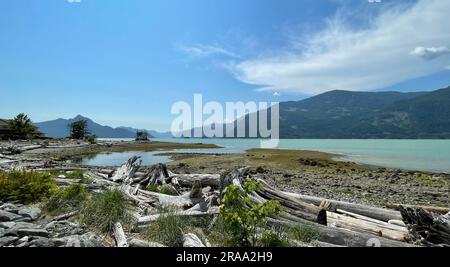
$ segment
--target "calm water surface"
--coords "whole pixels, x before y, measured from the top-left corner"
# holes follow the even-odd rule
[[[392,168],[438,172],[445,172],[450,173],[450,140],[385,140],[379,139],[375,140],[325,139],[284,139],[280,141],[278,148],[285,149],[312,150],[340,154],[339,160],[352,161],[357,163]],[[243,152],[248,149],[260,147],[260,140],[256,139],[154,139],[160,141],[186,143],[201,143],[216,144],[225,148],[222,149],[178,150],[170,152],[193,153],[238,153]],[[123,153],[100,154],[92,158],[83,160],[83,164],[89,165],[108,166],[114,166],[123,164],[127,159],[134,155],[142,156],[143,164],[165,163],[171,161],[168,157],[155,155],[162,152],[125,152]]]

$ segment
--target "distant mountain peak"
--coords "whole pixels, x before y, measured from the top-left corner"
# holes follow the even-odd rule
[[[92,120],[88,118],[79,114],[72,119],[74,120]]]

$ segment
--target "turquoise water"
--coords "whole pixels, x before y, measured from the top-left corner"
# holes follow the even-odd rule
[[[450,173],[450,140],[386,140],[382,139],[372,140],[346,139],[282,139],[279,144],[278,149],[294,149],[319,151],[340,154],[339,160],[351,161],[357,163],[377,166],[389,168],[396,168],[400,169]],[[186,143],[201,143],[216,144],[225,148],[222,149],[192,150],[179,150],[179,152],[222,153],[239,153],[248,149],[260,147],[260,140],[256,139],[154,139],[160,141]],[[126,161],[129,154],[121,153],[114,153],[109,155],[99,155],[98,161],[108,162],[109,161],[122,162]],[[167,157],[157,156],[153,153],[142,153],[147,159],[143,163],[153,164],[160,160],[163,162],[169,161]]]
[[[144,165],[151,165],[159,163],[166,163],[171,161],[168,157],[156,155],[161,152],[151,152],[127,151],[127,152],[113,153],[104,153],[96,155],[95,156],[82,159],[81,164],[91,166],[119,166],[123,164],[130,158],[134,156],[140,156]]]

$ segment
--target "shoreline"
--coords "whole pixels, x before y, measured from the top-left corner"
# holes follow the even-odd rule
[[[381,207],[394,203],[449,206],[448,194],[446,190],[450,184],[450,175],[443,173],[435,173],[384,168],[369,166],[347,161],[338,161],[333,158],[341,155],[317,151],[276,149],[251,149],[241,153],[228,153],[224,154],[216,153],[207,154],[199,153],[179,153],[170,151],[181,149],[213,149],[221,147],[210,144],[191,144],[153,141],[149,142],[113,142],[101,141],[97,144],[68,141],[59,141],[61,145],[57,148],[50,147],[34,149],[17,155],[16,161],[0,164],[0,170],[18,166],[28,170],[38,169],[44,166],[48,168],[97,168],[93,166],[85,166],[68,161],[99,154],[132,151],[155,152],[161,151],[160,155],[168,156],[173,161],[166,163],[167,167],[177,173],[221,173],[240,166],[250,167],[254,175],[265,180],[274,187],[287,191],[350,202],[373,205]],[[6,143],[2,141],[1,146]]]

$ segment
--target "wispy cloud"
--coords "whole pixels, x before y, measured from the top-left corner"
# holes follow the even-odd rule
[[[177,47],[181,50],[181,51],[190,56],[195,57],[201,58],[208,57],[214,55],[220,55],[232,58],[236,58],[237,59],[241,57],[237,54],[233,52],[227,50],[218,46],[217,46],[198,44],[199,45],[190,46],[186,46],[182,45]]]
[[[65,0],[69,3],[81,3],[81,0]]]
[[[328,20],[327,27],[322,31],[314,34],[303,40],[302,45],[292,44],[291,49],[285,49],[269,56],[260,55],[255,59],[238,60],[231,68],[236,78],[245,83],[256,85],[261,87],[260,91],[286,91],[313,94],[335,89],[357,90],[373,90],[393,85],[400,82],[432,74],[441,71],[448,65],[450,56],[447,50],[450,45],[450,35],[448,31],[450,8],[450,1],[434,0],[419,0],[410,6],[397,5],[385,10],[368,22],[369,26],[364,29],[356,29],[342,20],[342,12],[338,12],[337,16]]]
[[[444,46],[440,46],[442,47],[432,47],[428,48],[424,47],[416,47],[411,53],[411,55],[417,56],[421,57],[425,59],[434,59],[441,56],[448,54],[450,54],[450,49]]]

